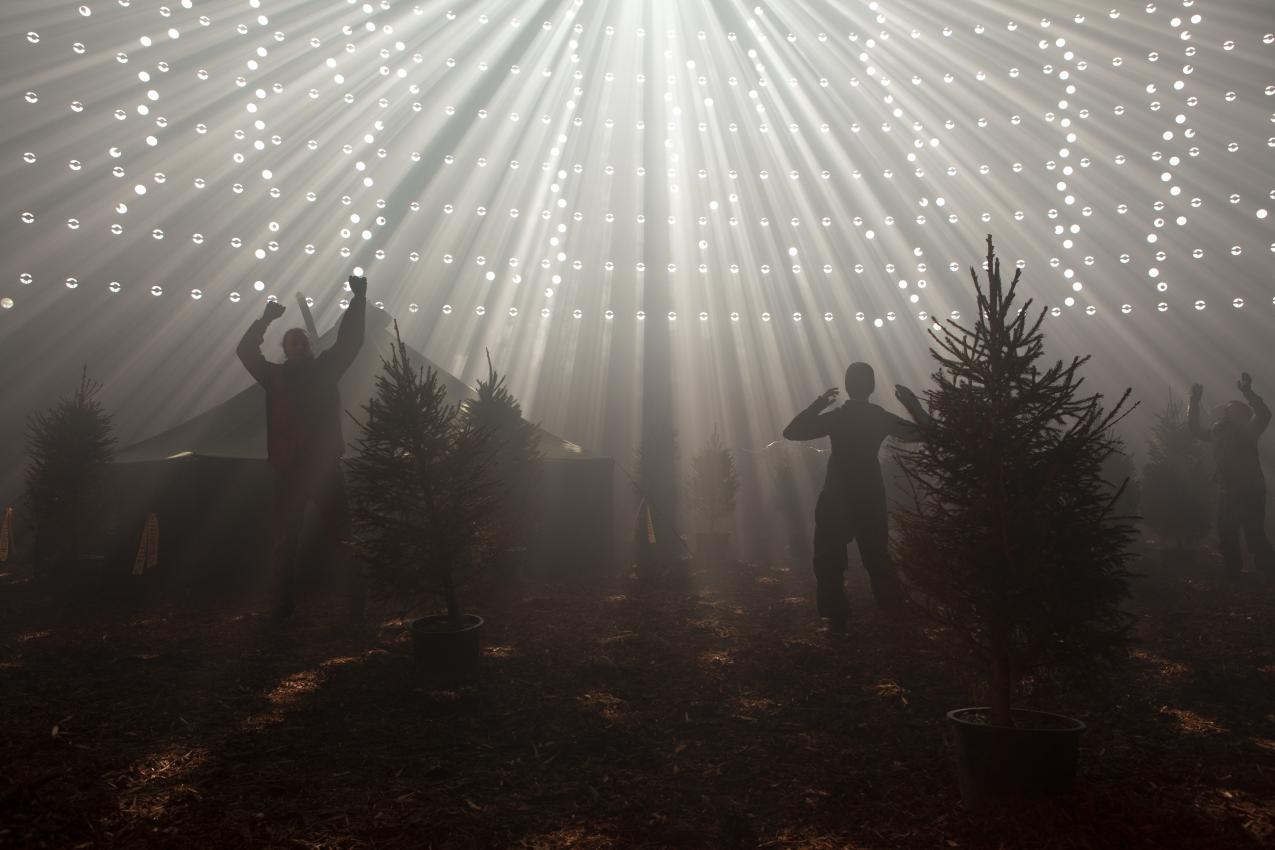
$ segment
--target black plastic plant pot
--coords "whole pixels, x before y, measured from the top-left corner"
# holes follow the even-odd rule
[[[1075,786],[1080,739],[1087,727],[1079,720],[1061,715],[1023,709],[1011,709],[1015,727],[991,726],[989,707],[973,707],[953,710],[946,715],[955,733],[958,780],[963,801],[970,809],[980,809],[1001,801],[1066,793]]]
[[[410,621],[410,631],[417,670],[427,678],[443,680],[472,678],[477,675],[481,654],[481,630],[485,620],[474,614],[462,614],[459,623],[444,615],[433,615]]]

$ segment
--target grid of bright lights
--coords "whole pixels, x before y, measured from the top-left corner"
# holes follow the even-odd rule
[[[1081,4],[1063,16],[1054,3],[1026,4],[1009,20],[1002,4],[925,2],[787,3],[564,2],[362,3],[351,0],[180,0],[169,7],[139,0],[98,1],[1,14],[9,31],[26,31],[18,95],[5,101],[6,257],[21,270],[0,285],[0,308],[13,309],[31,286],[250,302],[290,296],[319,273],[370,271],[388,310],[410,313],[647,319],[636,292],[649,274],[667,276],[676,306],[666,318],[887,322],[958,314],[967,294],[967,268],[987,230],[1031,271],[1032,286],[1053,313],[1111,314],[1269,302],[1270,205],[1275,201],[1275,20],[1251,21],[1221,3]],[[668,228],[666,256],[649,256],[644,245],[649,228]],[[219,270],[193,285],[176,283],[191,267]],[[309,299],[345,302],[336,284]],[[655,192],[665,221],[646,218]]]

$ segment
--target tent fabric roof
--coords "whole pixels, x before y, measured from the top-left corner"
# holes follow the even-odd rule
[[[264,388],[254,383],[227,401],[172,428],[116,451],[115,460],[123,463],[160,460],[186,454],[203,456],[266,459],[265,402]],[[357,358],[340,382],[341,397],[348,410],[357,416],[364,401],[373,395],[375,377],[381,369],[381,358],[390,359],[395,336],[387,327],[388,317],[379,322],[373,317],[386,315],[372,308],[368,314],[367,336]],[[451,403],[474,396],[476,391],[408,346],[408,352],[415,365],[434,369]],[[538,428],[541,439],[541,449],[547,461],[592,457],[581,447]],[[348,416],[343,418],[343,431],[348,444],[357,438],[357,425]],[[321,338],[315,350],[322,350],[336,338],[334,328]]]

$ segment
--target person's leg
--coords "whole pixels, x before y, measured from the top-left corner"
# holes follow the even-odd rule
[[[318,520],[317,536],[321,544],[321,556],[335,568],[330,572],[344,591],[351,620],[362,622],[365,605],[365,590],[362,573],[351,544],[352,533],[348,503],[340,462],[333,462],[323,470],[320,489],[317,494]]]
[[[1266,578],[1275,578],[1275,553],[1265,528],[1266,494],[1262,491],[1251,494],[1244,501],[1241,521],[1246,545],[1253,558],[1255,569]]]
[[[824,491],[817,502],[815,522],[813,564],[816,581],[816,598],[818,615],[829,619],[835,627],[844,627],[849,609],[844,590],[844,574],[848,563],[846,550],[851,534],[846,507],[842,502]]]
[[[888,517],[883,503],[879,506],[864,506],[857,516],[856,535],[863,565],[869,576],[874,597],[880,607],[890,613],[900,613],[904,603],[904,590],[890,559],[888,545]]]
[[[1223,558],[1225,573],[1228,578],[1238,577],[1242,570],[1242,555],[1240,547],[1241,509],[1238,499],[1227,490],[1222,490],[1220,494],[1217,518],[1217,528],[1219,547]]]
[[[275,475],[271,535],[271,553],[272,569],[271,604],[274,616],[279,619],[290,617],[295,605],[296,580],[295,565],[300,531],[307,499],[305,477],[294,469],[275,469]]]

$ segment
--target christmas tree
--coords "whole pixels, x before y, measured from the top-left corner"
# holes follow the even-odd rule
[[[677,529],[676,519],[679,487],[672,473],[676,468],[678,450],[676,429],[665,426],[652,425],[644,434],[634,456],[636,475],[632,483],[639,502],[635,525],[635,560],[639,566],[667,567],[676,562],[681,555],[683,544]]]
[[[476,397],[463,402],[464,413],[470,427],[491,437],[493,451],[488,471],[495,498],[492,543],[498,557],[512,549],[524,548],[529,544],[536,508],[533,503],[540,482],[543,460],[537,427],[523,419],[520,403],[506,386],[506,377],[497,373],[488,354],[488,377],[477,382]]]
[[[35,553],[37,564],[80,557],[99,525],[99,513],[93,509],[103,504],[99,494],[102,466],[111,461],[115,440],[111,418],[97,398],[102,385],[88,378],[85,365],[79,386],[73,394],[60,400],[48,411],[38,411],[29,417],[27,431],[27,448],[30,462],[26,470],[26,500],[35,523]]]
[[[1121,446],[1111,429],[1127,410],[1128,390],[1108,413],[1101,395],[1082,393],[1080,369],[1089,359],[1083,356],[1042,368],[1044,309],[1032,318],[1030,301],[1017,308],[1019,269],[1005,287],[989,235],[986,292],[973,269],[978,311],[973,330],[953,322],[930,334],[938,347],[930,351],[938,366],[927,400],[935,421],[922,442],[903,456],[903,465],[916,492],[917,506],[901,513],[896,557],[925,611],[960,635],[986,666],[990,687],[991,723],[1012,726],[1011,701],[1015,686],[1028,673],[1064,664],[1087,666],[1116,650],[1126,638],[1131,620],[1119,607],[1127,592],[1127,565],[1134,528],[1112,515],[1119,494],[1102,480],[1103,463]]]
[[[1170,397],[1163,411],[1157,415],[1147,449],[1148,459],[1143,471],[1145,486],[1142,509],[1145,519],[1161,538],[1174,541],[1180,551],[1205,536],[1211,525],[1213,486],[1205,453],[1205,446],[1189,432],[1184,404]]]
[[[401,593],[434,595],[445,602],[449,619],[459,622],[463,614],[457,591],[467,573],[489,552],[497,506],[487,472],[493,456],[490,434],[476,427],[446,402],[445,391],[434,371],[413,366],[395,325],[396,345],[375,381],[375,395],[364,407],[356,455],[348,465],[356,539],[375,579]]]
[[[715,427],[709,439],[699,452],[692,457],[691,464],[690,493],[692,503],[705,520],[705,530],[709,532],[720,531],[719,526],[734,515],[739,482],[733,453],[726,446]]]
[[[1143,485],[1137,471],[1133,456],[1122,448],[1109,455],[1102,468],[1101,476],[1113,494],[1119,490],[1120,494],[1113,507],[1113,516],[1130,521],[1137,521],[1142,502]]]

